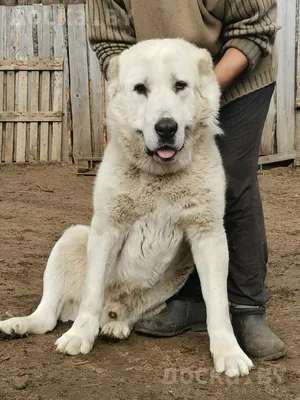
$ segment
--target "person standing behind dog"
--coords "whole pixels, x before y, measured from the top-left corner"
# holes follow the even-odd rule
[[[225,135],[216,139],[222,156],[228,184],[224,223],[228,239],[229,259],[228,294],[233,328],[243,350],[250,356],[273,360],[285,355],[284,343],[269,328],[265,318],[265,305],[269,297],[265,284],[268,256],[264,219],[257,178],[257,167],[261,137],[276,79],[276,58],[274,54],[274,42],[277,30],[276,21],[278,3],[274,0],[172,0],[151,1],[143,0],[88,0],[89,41],[97,55],[104,75],[111,58],[139,41],[157,38],[182,38],[210,51],[214,59],[215,71],[222,93],[220,116],[219,120]],[[173,336],[188,330],[200,331],[206,329],[206,310],[196,269],[181,290],[167,302],[166,308],[156,316],[139,320],[134,327],[136,332],[156,336]]]

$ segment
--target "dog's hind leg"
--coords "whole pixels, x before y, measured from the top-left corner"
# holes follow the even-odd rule
[[[49,257],[44,275],[43,284],[43,295],[40,303],[37,308],[31,315],[24,317],[15,317],[4,321],[0,321],[0,338],[11,338],[23,336],[31,333],[38,334],[43,334],[54,329],[58,319],[67,320],[75,320],[81,300],[81,295],[86,269],[86,255],[89,227],[83,226],[73,226],[65,231],[62,236],[55,245]]]
[[[124,290],[125,286],[124,284],[108,287],[108,295],[106,301],[106,305],[103,311],[100,323],[101,329],[101,335],[118,339],[124,339],[128,337],[132,328],[138,319],[151,312],[155,313],[160,311],[163,307],[166,300],[172,296],[183,286],[192,270],[193,266],[192,260],[189,254],[185,255],[181,255],[173,261],[172,265],[167,269],[159,281],[153,286],[146,289],[140,288]]]

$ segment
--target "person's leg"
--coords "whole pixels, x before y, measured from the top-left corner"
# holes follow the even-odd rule
[[[221,153],[226,174],[227,183],[226,202],[226,210],[224,220],[228,243],[230,258],[229,264],[228,293],[230,302],[251,306],[264,305],[269,297],[265,287],[267,255],[267,246],[263,212],[258,185],[257,174],[259,151],[263,129],[274,87],[271,85],[265,88],[243,97],[223,107],[220,113],[220,122],[225,135],[217,137],[217,143]]]
[[[232,324],[236,335],[242,347],[248,355],[270,359],[275,359],[284,355],[284,344],[269,328],[265,320],[265,304],[270,297],[265,287],[266,270],[268,259],[268,254],[263,212],[257,178],[257,168],[261,136],[274,88],[274,84],[258,91],[248,95],[223,107],[220,114],[220,121],[225,134],[217,139],[222,156],[227,178],[227,186],[226,211],[224,219],[230,255],[228,283],[228,296],[231,303]]]

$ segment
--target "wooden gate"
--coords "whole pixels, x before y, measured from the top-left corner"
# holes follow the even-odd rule
[[[63,60],[43,59],[29,59],[27,60],[0,60],[0,90],[3,94],[0,98],[0,116],[0,147],[1,161],[7,162],[44,161],[61,161],[62,121],[63,66]]]
[[[66,9],[60,5],[44,6],[40,4],[29,6],[0,6],[0,162],[48,161],[70,161],[71,133],[69,90],[69,77]]]

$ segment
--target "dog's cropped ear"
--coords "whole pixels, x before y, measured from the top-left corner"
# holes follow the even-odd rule
[[[209,51],[205,49],[198,49],[198,55],[197,53],[198,58],[198,62],[199,72],[201,76],[205,75],[209,76],[209,75],[213,74],[213,67],[214,69],[212,57]]]
[[[114,55],[110,60],[105,72],[105,74],[107,81],[110,81],[117,77],[119,72],[119,55]]]

